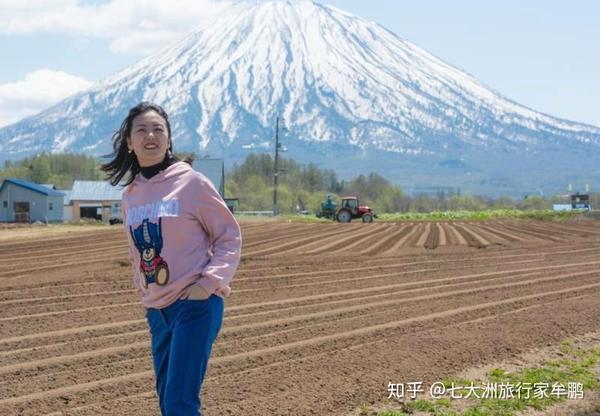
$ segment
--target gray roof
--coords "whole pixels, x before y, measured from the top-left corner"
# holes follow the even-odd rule
[[[78,200],[93,201],[116,200],[121,200],[122,188],[119,186],[115,187],[106,181],[84,181],[76,180],[73,184],[73,188],[70,195],[70,201]]]
[[[212,159],[204,158],[200,159],[194,160],[192,165],[193,169],[203,174],[211,181],[223,198],[224,194],[224,159]]]

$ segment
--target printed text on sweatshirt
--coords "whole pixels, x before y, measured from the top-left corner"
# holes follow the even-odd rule
[[[129,243],[129,255],[134,271],[134,281],[145,307],[164,308],[180,298],[188,286],[195,284],[202,286],[207,292],[226,297],[230,292],[229,284],[233,277],[241,256],[241,234],[239,226],[223,200],[210,181],[202,174],[193,170],[187,163],[177,162],[149,179],[139,174],[123,192],[122,205],[124,224]]]

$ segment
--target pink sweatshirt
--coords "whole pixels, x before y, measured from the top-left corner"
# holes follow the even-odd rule
[[[148,308],[164,308],[179,299],[187,287],[193,284],[201,285],[208,293],[226,297],[231,291],[229,284],[233,277],[241,256],[241,232],[238,224],[221,197],[209,180],[185,162],[177,162],[148,180],[140,173],[123,192],[122,210],[125,229],[129,242],[129,255],[134,271],[134,282],[142,298],[143,305]]]

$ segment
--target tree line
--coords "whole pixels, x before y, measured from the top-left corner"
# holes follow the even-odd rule
[[[278,210],[282,213],[294,213],[304,210],[315,212],[328,194],[332,194],[336,200],[345,195],[358,196],[362,204],[371,206],[377,213],[412,212],[426,213],[437,211],[455,211],[459,210],[478,211],[489,209],[511,209],[534,210],[551,209],[553,204],[569,202],[564,197],[559,195],[548,197],[534,195],[517,200],[507,196],[494,198],[461,194],[460,188],[448,191],[442,190],[433,195],[424,193],[413,195],[404,192],[401,187],[392,183],[377,173],[361,174],[349,180],[340,179],[333,170],[319,168],[313,164],[302,165],[290,159],[280,159],[278,181]],[[270,154],[250,154],[242,164],[235,164],[226,177],[226,196],[240,198],[240,210],[271,210],[273,206],[273,185],[274,161]],[[592,193],[591,198],[592,206],[600,204],[600,194]]]
[[[339,178],[333,169],[320,169],[316,164],[301,164],[291,159],[280,158],[279,162],[278,189],[278,209],[280,213],[295,213],[307,210],[314,213],[330,193],[336,200],[345,195],[359,196],[362,204],[369,205],[378,213],[452,211],[461,210],[476,211],[499,208],[534,209],[550,209],[554,203],[566,203],[564,196],[530,196],[517,201],[509,197],[492,198],[481,196],[463,195],[459,189],[428,194],[409,195],[396,185],[377,173],[362,174],[348,180]],[[0,180],[6,178],[18,178],[38,183],[52,183],[59,189],[71,189],[74,180],[103,180],[105,175],[100,169],[101,162],[98,158],[77,154],[43,154],[16,161],[6,161],[0,172]],[[239,199],[239,210],[244,211],[272,210],[273,206],[273,188],[274,160],[270,154],[249,154],[243,162],[237,163],[227,172],[225,180],[225,197]],[[600,206],[600,194],[591,193],[592,206]],[[182,158],[193,159],[194,154],[177,154]]]
[[[38,155],[25,158],[18,161],[5,161],[3,169],[0,170],[0,180],[7,178],[21,179],[36,183],[45,184],[54,184],[57,189],[71,189],[73,184],[74,180],[101,180],[104,176],[100,169],[101,162],[96,158],[84,155],[67,153],[63,154],[49,154],[43,153]]]

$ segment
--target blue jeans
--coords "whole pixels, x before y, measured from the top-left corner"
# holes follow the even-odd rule
[[[224,305],[222,297],[212,295],[206,300],[178,300],[164,309],[148,308],[147,319],[151,335],[151,344],[157,391],[159,399],[160,408],[162,416],[199,416],[201,405],[199,395],[213,344],[222,325]]]

